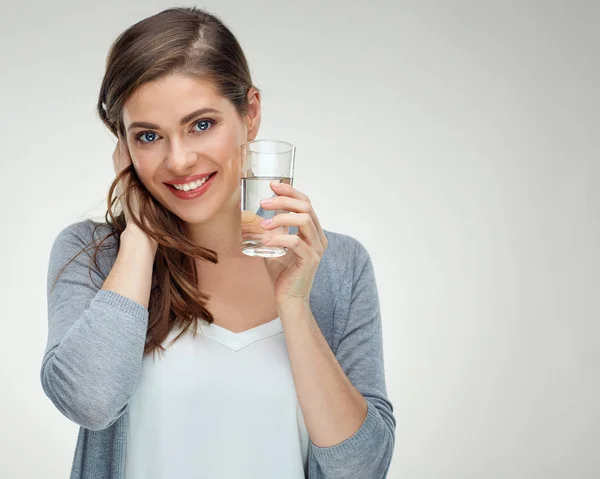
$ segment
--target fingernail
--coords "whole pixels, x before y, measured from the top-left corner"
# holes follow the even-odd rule
[[[271,224],[272,223],[272,219],[268,219],[270,220],[266,220],[261,223],[261,226],[264,227],[265,227]]]
[[[266,198],[268,199],[264,199],[260,201],[261,205],[268,205],[272,203],[272,199]]]

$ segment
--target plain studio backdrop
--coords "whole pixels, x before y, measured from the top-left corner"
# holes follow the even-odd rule
[[[600,279],[599,3],[594,1],[301,1],[211,1],[201,4],[231,27],[246,52],[256,84],[263,92],[263,122],[258,138],[284,139],[298,145],[295,187],[309,195],[325,229],[354,236],[368,248],[374,264],[381,302],[387,386],[397,420],[396,447],[389,478],[452,479],[590,479],[600,477],[600,388],[598,380],[600,345]],[[47,331],[46,277],[50,247],[58,232],[72,222],[104,216],[108,187],[114,176],[111,156],[115,143],[94,112],[108,48],[117,35],[131,24],[174,5],[158,1],[37,1],[3,2],[0,19],[1,69],[0,107],[2,232],[0,400],[0,478],[68,478],[78,427],[61,415],[42,391],[39,375]]]

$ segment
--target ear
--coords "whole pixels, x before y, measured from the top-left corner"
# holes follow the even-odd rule
[[[260,125],[261,117],[261,112],[260,93],[255,87],[251,87],[248,93],[248,109],[244,121],[247,127],[247,141],[253,141],[257,136]]]

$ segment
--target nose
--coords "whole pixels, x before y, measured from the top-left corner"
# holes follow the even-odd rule
[[[187,147],[184,142],[175,139],[170,142],[170,148],[165,159],[166,167],[177,176],[181,176],[189,172],[196,163],[197,161],[197,153]]]

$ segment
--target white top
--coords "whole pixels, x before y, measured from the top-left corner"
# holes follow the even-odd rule
[[[309,438],[295,388],[281,320],[277,318],[269,322],[241,333],[234,333],[222,327],[199,320],[197,336],[189,330],[169,346],[181,329],[175,327],[162,345],[167,348],[160,357],[156,354],[144,356],[140,377],[128,406],[129,416],[126,468],[126,479],[218,478],[307,478],[307,454]]]

